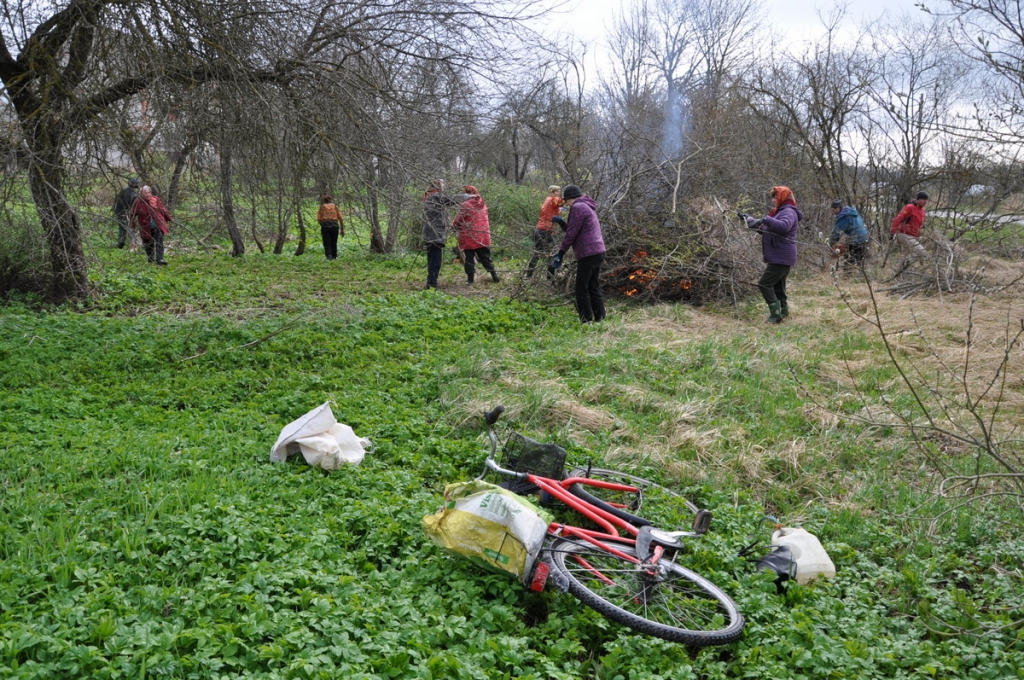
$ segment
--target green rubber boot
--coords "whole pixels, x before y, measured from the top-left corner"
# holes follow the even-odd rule
[[[777,301],[769,304],[769,308],[771,313],[769,317],[766,321],[771,324],[778,324],[782,322],[783,318],[781,308],[781,302]]]
[[[787,301],[781,301],[781,315],[784,319],[789,316],[789,307]]]

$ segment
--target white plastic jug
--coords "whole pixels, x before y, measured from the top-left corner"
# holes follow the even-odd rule
[[[772,534],[772,545],[781,545],[788,546],[792,552],[797,566],[795,579],[798,583],[805,584],[816,578],[823,577],[829,578],[834,576],[836,572],[834,564],[816,536],[801,528],[787,528],[780,528]]]

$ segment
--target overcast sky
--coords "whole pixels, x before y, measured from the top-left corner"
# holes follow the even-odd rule
[[[593,45],[592,54],[606,51],[603,45],[606,27],[610,26],[619,7],[626,3],[622,0],[569,0],[568,11],[552,16],[551,27],[557,27],[559,36],[568,31]],[[823,31],[819,13],[827,16],[836,4],[825,0],[764,0],[765,15],[774,28],[793,41],[812,39],[821,35]],[[849,0],[847,16],[843,24],[851,30],[862,23],[879,17],[886,12],[893,14],[917,14],[921,11],[914,5],[923,0]],[[751,40],[765,39],[764,26],[750,26]],[[928,5],[942,7],[941,0],[926,0]],[[600,67],[601,58],[597,57],[596,62]]]

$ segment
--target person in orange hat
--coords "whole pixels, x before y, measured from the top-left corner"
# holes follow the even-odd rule
[[[788,274],[797,259],[797,238],[798,224],[803,218],[803,213],[797,206],[793,193],[787,186],[774,186],[770,193],[774,206],[768,214],[760,219],[741,213],[740,217],[745,220],[747,226],[761,234],[763,260],[767,265],[758,283],[758,287],[771,312],[766,322],[774,324],[780,323],[789,313],[786,285]]]
[[[493,282],[501,281],[490,257],[491,236],[487,206],[475,186],[466,185],[463,190],[469,197],[460,204],[452,226],[458,236],[458,247],[465,254],[464,268],[469,284],[473,284],[475,279],[475,260],[479,259],[481,266],[490,273]]]

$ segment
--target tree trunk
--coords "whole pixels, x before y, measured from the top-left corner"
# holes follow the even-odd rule
[[[371,231],[370,238],[370,253],[383,253],[387,252],[385,241],[381,227],[379,205],[380,198],[378,189],[377,174],[371,160],[368,164],[368,180],[366,189],[367,193],[366,206]]]
[[[52,291],[55,298],[60,299],[88,297],[89,292],[86,263],[82,246],[82,231],[78,216],[64,195],[64,175],[63,160],[58,149],[59,143],[48,140],[47,148],[40,149],[38,141],[31,158],[29,168],[29,181],[31,194],[41,220],[48,243],[53,274]]]
[[[293,204],[298,224],[300,234],[295,256],[303,255],[306,247],[307,234],[302,211],[302,204],[299,186],[293,188],[294,193]]]
[[[233,245],[231,255],[235,257],[239,257],[245,253],[245,245],[235,219],[233,200],[233,178],[231,148],[226,144],[221,147],[221,188],[223,216]]]
[[[284,245],[287,239],[289,222],[284,213],[284,199],[280,190],[276,192],[277,232],[273,253],[277,255],[282,254]]]

